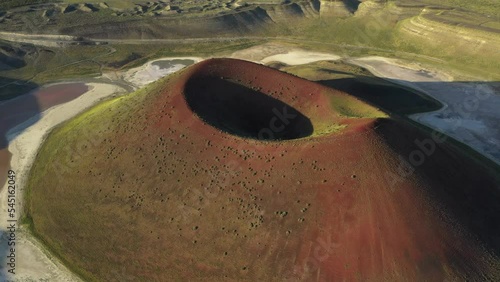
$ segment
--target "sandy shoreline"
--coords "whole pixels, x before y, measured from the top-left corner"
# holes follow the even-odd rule
[[[89,91],[75,99],[66,103],[52,107],[42,113],[38,121],[34,125],[30,119],[9,130],[7,138],[11,141],[8,147],[13,156],[10,166],[16,173],[16,215],[18,219],[24,203],[23,198],[25,182],[30,168],[43,141],[52,128],[97,103],[101,100],[114,94],[123,93],[122,89],[112,84],[91,83]],[[16,229],[16,272],[15,276],[7,273],[4,262],[0,276],[1,281],[14,280],[19,281],[39,281],[44,278],[48,281],[79,281],[80,279],[64,267],[58,260],[53,258],[39,243],[23,230]],[[0,220],[6,223],[8,218],[7,209],[7,183],[0,192],[0,207],[3,212],[0,216]],[[6,231],[4,226],[0,231],[3,235],[0,240],[1,251],[7,252]]]

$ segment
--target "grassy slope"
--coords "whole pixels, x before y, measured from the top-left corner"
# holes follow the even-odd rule
[[[472,1],[462,0],[440,0],[438,3],[434,0],[422,0],[420,1],[432,5],[436,5],[436,4],[448,6],[455,8],[459,8],[476,12],[484,14],[496,16],[496,17],[500,16],[500,2],[496,0],[476,0]],[[400,1],[405,3],[405,0]]]
[[[96,232],[93,228],[94,224],[106,224],[107,217],[88,216],[80,210],[76,213],[70,215],[65,213],[54,216],[41,216],[40,207],[44,206],[53,201],[52,196],[70,191],[77,191],[80,186],[78,178],[72,178],[75,182],[64,181],[66,185],[61,185],[59,176],[75,172],[76,168],[74,164],[78,163],[78,167],[91,166],[95,158],[88,157],[103,148],[107,147],[116,133],[137,129],[137,124],[133,121],[144,122],[151,121],[145,115],[144,109],[139,105],[145,105],[157,107],[162,104],[151,101],[143,102],[146,97],[156,97],[159,90],[165,88],[164,83],[180,74],[175,74],[150,85],[132,94],[104,102],[68,121],[53,130],[43,145],[38,157],[40,161],[34,165],[30,175],[26,198],[30,205],[26,206],[24,222],[30,225],[32,232],[46,244],[65,263],[74,271],[89,281],[94,281],[101,277],[109,276],[109,271],[116,269],[116,265],[108,265],[107,256],[103,255],[98,276],[81,269],[80,252],[85,253],[85,257],[95,255],[97,250],[82,245],[76,253],[67,251],[61,243],[71,238],[59,238],[62,240],[53,240],[56,233],[64,236],[67,232],[64,226],[59,224],[54,228],[53,223],[65,221],[68,216],[91,229],[80,232],[80,238],[71,237],[78,240],[84,238],[110,238],[116,233],[113,228],[104,228]],[[69,190],[57,190],[48,197],[40,197],[42,187],[57,187]],[[55,209],[70,210],[74,206],[75,202],[60,203]],[[103,189],[99,188],[99,192],[112,186],[115,177],[109,177],[105,182],[101,183]],[[383,117],[383,114],[367,105],[367,114]],[[159,181],[156,174],[147,176],[148,183]],[[111,173],[115,168],[96,171],[101,176],[100,172]],[[85,268],[90,269],[95,261],[86,262]],[[106,155],[106,159],[114,159],[112,150]],[[53,174],[55,170],[60,172],[54,177],[45,177]],[[134,176],[134,172],[127,172],[127,177]],[[141,113],[141,118],[134,118],[136,113]],[[118,189],[119,193],[125,193],[127,189]],[[361,103],[350,103],[351,108]],[[132,128],[126,125],[129,121],[133,123]],[[332,132],[342,128],[329,128]],[[51,163],[51,166],[41,165],[43,163]],[[155,129],[155,135],[162,133]],[[180,161],[175,166],[179,166],[184,162]],[[137,140],[134,136],[129,140]],[[137,246],[129,246],[133,249]],[[185,153],[191,154],[189,150]],[[96,139],[97,134],[100,138]],[[324,134],[329,132],[320,132]]]
[[[355,30],[360,23],[354,20],[343,20],[328,22],[320,21],[311,27],[311,26],[305,28],[312,34],[312,38],[327,42],[352,43],[357,44],[360,40],[353,40],[354,36],[349,30]],[[369,43],[373,46],[384,48],[392,48],[396,46],[402,50],[413,52],[418,52],[424,54],[433,54],[438,49],[428,49],[424,46],[413,46],[405,43],[396,45],[392,43],[394,40],[391,35],[391,29],[384,27],[379,34],[372,38]],[[181,54],[190,55],[202,51],[210,52],[203,48],[198,49],[194,46],[187,50],[182,47],[186,46],[178,46],[178,50],[176,47],[164,49],[164,54]],[[135,47],[129,46],[119,46],[119,52],[113,56],[103,59],[106,63],[121,60]],[[76,71],[73,75],[90,75],[95,71],[84,68],[81,69],[76,67],[71,69]],[[154,47],[150,49],[146,46],[146,50],[152,50],[144,52],[146,57],[154,54],[159,50]],[[320,25],[327,29],[334,31],[330,34],[327,34],[316,28],[316,25]],[[84,123],[91,121],[90,116],[85,114],[78,118]],[[46,78],[47,80],[58,78],[66,72],[55,74]],[[468,63],[468,61],[458,60],[455,64],[459,67],[463,64]],[[137,61],[127,66],[137,65],[141,61]],[[76,54],[83,54],[77,48],[75,48]],[[57,144],[51,144],[45,146],[52,146],[57,149]],[[367,23],[362,20],[361,27]],[[332,47],[322,46],[326,50]],[[22,75],[16,74],[12,76],[20,76]],[[232,49],[228,46],[226,50]],[[377,51],[372,51],[375,55]],[[216,49],[221,46],[215,46]],[[313,44],[309,45],[314,48]],[[91,68],[95,69],[95,65]],[[70,126],[71,122],[67,125]],[[227,47],[221,47],[224,49]]]

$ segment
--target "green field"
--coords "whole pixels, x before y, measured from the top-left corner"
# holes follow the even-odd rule
[[[97,29],[103,26],[122,26],[123,36],[136,36],[144,30],[152,30],[153,34],[160,35],[166,30],[163,38],[179,38],[179,43],[134,45],[130,44],[117,44],[98,46],[35,47],[24,44],[1,42],[0,47],[28,50],[22,59],[24,65],[0,70],[0,85],[4,90],[0,95],[0,99],[7,99],[25,91],[28,86],[16,88],[12,86],[15,81],[39,84],[68,79],[99,76],[106,71],[121,70],[137,66],[151,59],[164,56],[225,56],[232,52],[266,42],[282,42],[309,50],[329,52],[349,57],[355,56],[378,55],[422,62],[438,68],[442,67],[455,71],[457,76],[470,75],[493,81],[500,80],[497,63],[500,59],[497,47],[500,42],[500,35],[479,29],[482,28],[494,29],[500,26],[499,17],[491,17],[500,10],[497,0],[468,1],[450,0],[438,2],[429,0],[415,1],[406,0],[394,1],[363,15],[343,18],[329,17],[298,17],[280,22],[266,23],[265,9],[253,9],[260,4],[264,7],[272,7],[269,1],[240,1],[249,5],[243,9],[233,10],[223,5],[233,5],[235,1],[168,1],[164,3],[143,1],[106,1],[108,8],[99,1],[66,0],[57,2],[61,5],[80,3],[94,3],[99,11],[86,13],[79,11],[59,14],[49,17],[46,12],[41,10],[26,12],[35,25],[29,30],[52,31],[63,30],[69,32],[90,29]],[[419,10],[402,8],[404,13],[395,12],[393,3],[447,5],[459,8],[451,11],[437,9],[418,16]],[[229,36],[242,39],[231,41],[192,43],[182,42],[182,37],[190,37],[189,31],[195,32],[196,36],[210,37]],[[165,23],[163,28],[155,18],[145,15],[167,5],[184,12],[158,18]],[[0,12],[0,28],[21,30],[25,22],[21,16],[2,19]],[[420,38],[407,30],[418,28],[413,22],[423,23],[436,32]],[[3,1],[0,7],[11,7],[46,2],[41,0]],[[137,11],[138,3],[147,9],[145,13],[126,12],[121,16],[111,16],[119,12],[110,8]],[[220,12],[228,17],[223,18],[228,30],[221,30],[217,21],[213,16]],[[472,38],[477,42],[487,42],[479,47],[462,38]],[[166,27],[186,26],[187,30],[177,32]],[[189,12],[190,8],[197,5],[208,11]],[[202,18],[193,21],[187,20],[192,14]],[[305,1],[293,1],[305,9]],[[486,16],[475,12],[490,11]],[[463,8],[474,12],[466,12]]]
[[[223,56],[235,51],[263,43],[263,40],[241,40],[228,42],[224,44],[211,42],[196,44],[174,44],[134,45],[72,46],[61,48],[40,47],[28,50],[32,55],[25,59],[25,64],[12,69],[0,70],[0,100],[5,100],[25,93],[38,85],[64,80],[92,78],[100,76],[105,72],[111,72],[139,66],[150,60],[161,57],[190,56]],[[24,50],[22,46],[18,45],[19,50]],[[9,43],[4,43],[4,46],[9,46]]]

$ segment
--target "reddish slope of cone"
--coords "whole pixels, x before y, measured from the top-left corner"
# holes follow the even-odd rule
[[[30,187],[30,212],[36,233],[71,266],[90,279],[107,281],[128,279],[150,281],[183,280],[306,280],[327,281],[350,280],[430,280],[481,279],[498,275],[497,244],[499,217],[497,180],[493,174],[481,169],[463,153],[445,143],[436,145],[434,151],[410,174],[400,162],[417,149],[414,141],[430,137],[407,123],[387,119],[351,118],[346,115],[364,107],[364,112],[376,115],[377,111],[348,95],[266,67],[238,60],[216,59],[197,64],[135,95],[119,100],[78,118],[52,134],[40,152],[39,159],[59,165],[34,165]],[[259,140],[261,127],[271,129],[272,141]],[[82,143],[82,136],[93,136],[92,142]],[[476,222],[482,218],[489,224],[488,228]]]

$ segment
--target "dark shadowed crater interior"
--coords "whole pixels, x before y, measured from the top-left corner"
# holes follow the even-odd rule
[[[283,102],[258,91],[239,84],[232,80],[219,77],[204,77],[202,78],[193,78],[188,81],[185,90],[185,96],[188,104],[193,111],[207,123],[226,132],[239,136],[264,140],[285,140],[296,139],[310,136],[313,132],[313,126],[310,119],[291,106]]]

